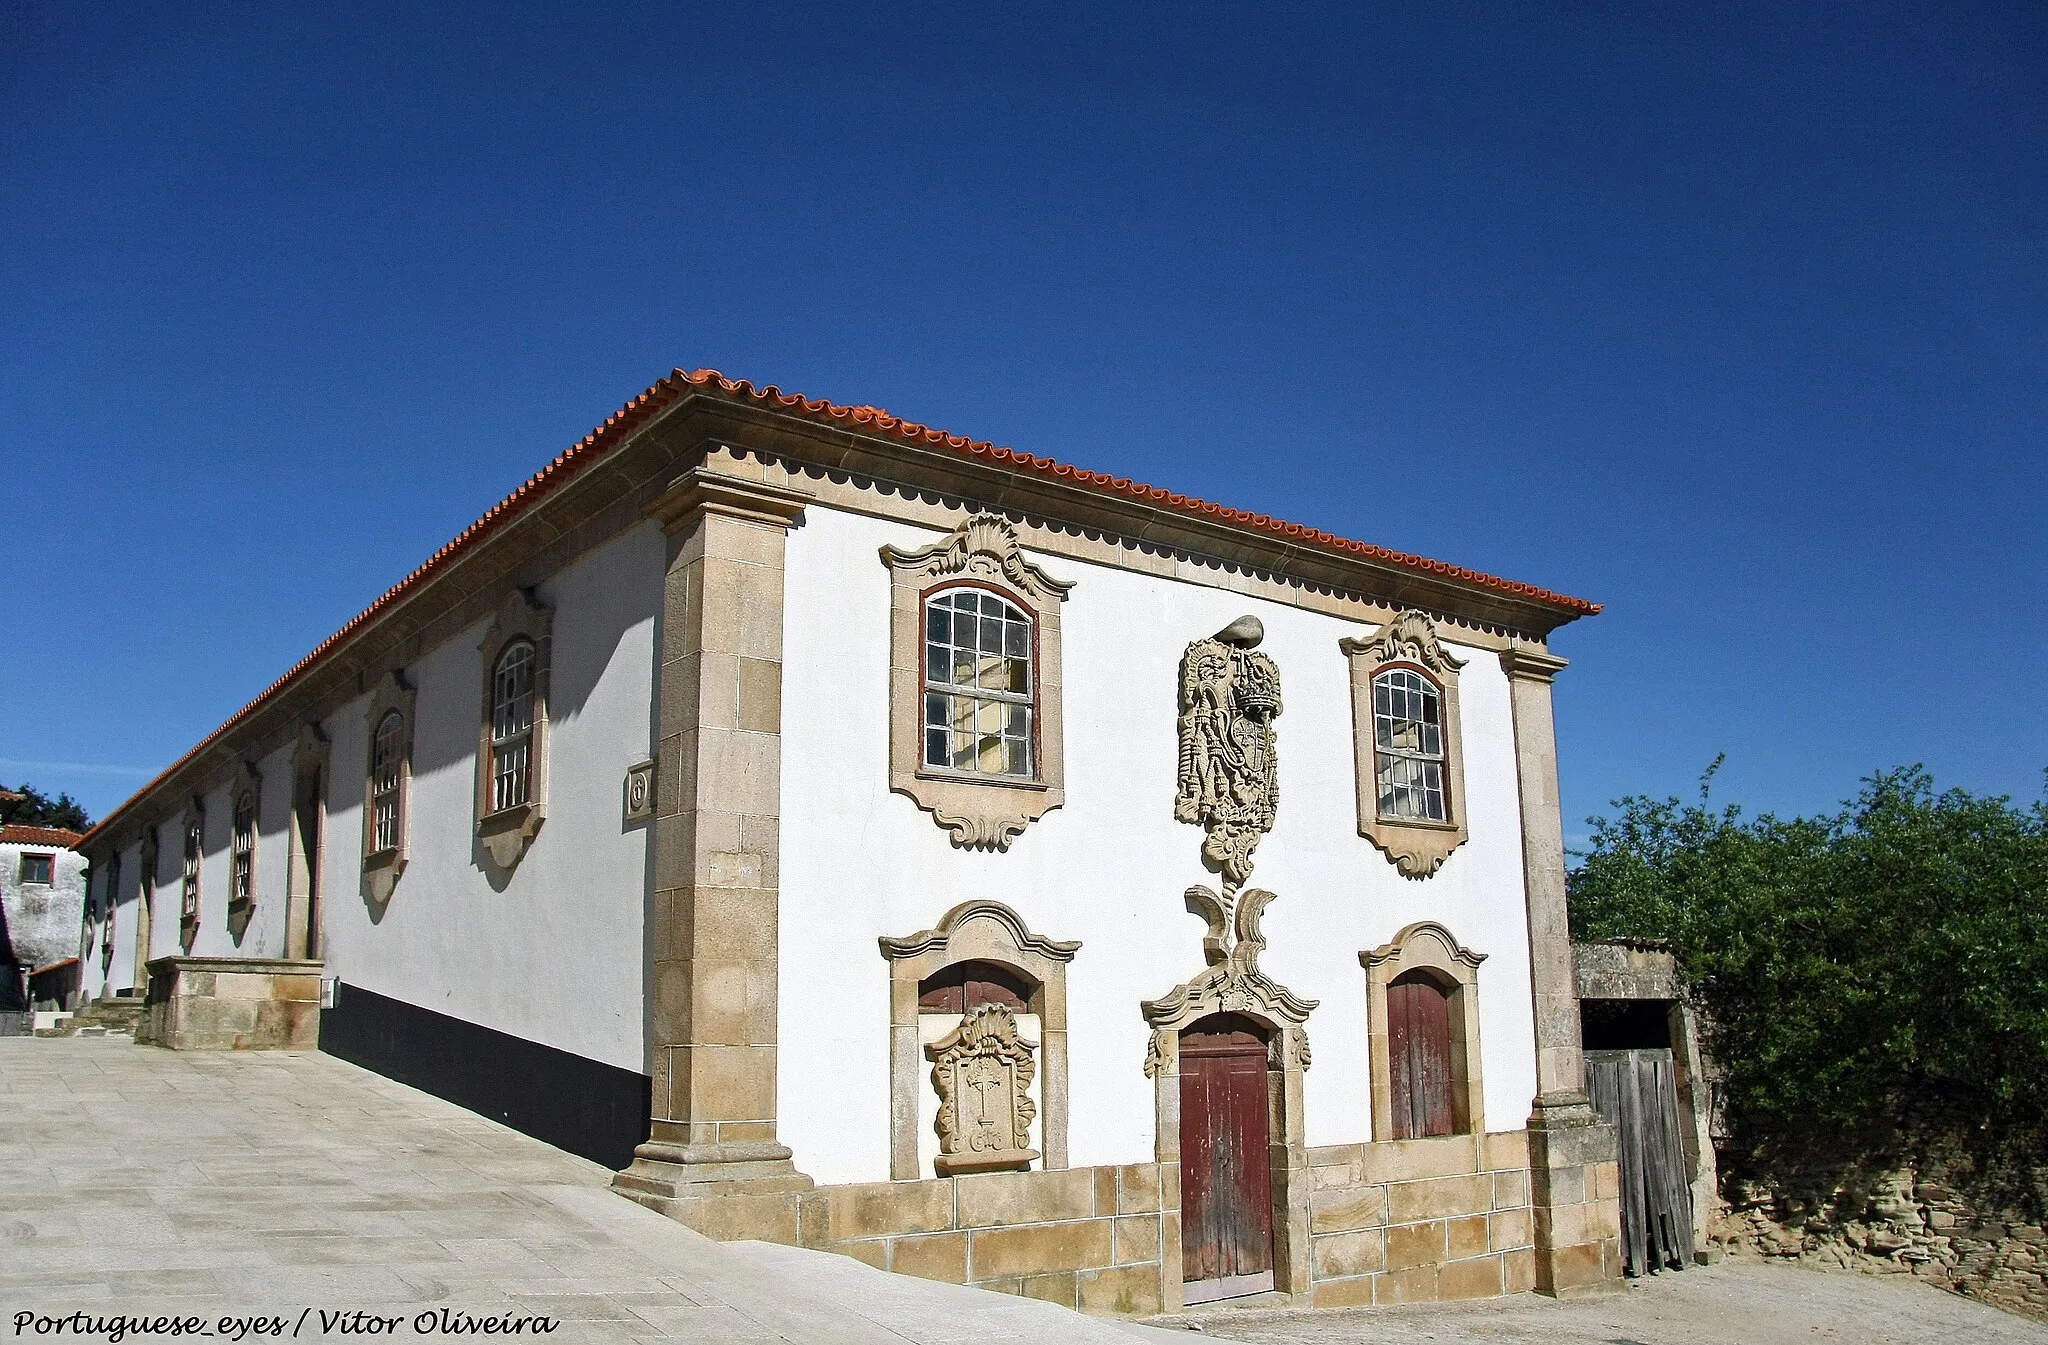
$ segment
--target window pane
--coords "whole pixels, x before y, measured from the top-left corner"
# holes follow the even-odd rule
[[[1012,693],[1027,694],[1031,691],[1029,677],[1030,667],[1028,659],[1013,658],[1005,660],[1007,669],[1006,689]]]
[[[1005,773],[1018,776],[1029,775],[1028,744],[1020,739],[1010,738],[1005,740]]]
[[[944,766],[948,763],[947,734],[943,728],[931,728],[926,730],[924,762],[929,765]]]
[[[927,640],[944,644],[950,639],[950,615],[939,603],[934,603],[927,611]]]
[[[1012,622],[1005,627],[1005,652],[1013,657],[1026,657],[1030,651],[1030,628],[1026,623]]]
[[[534,649],[530,642],[520,641],[510,646],[500,658],[494,676],[493,719],[493,739],[504,741],[530,728],[532,721],[533,671]]]

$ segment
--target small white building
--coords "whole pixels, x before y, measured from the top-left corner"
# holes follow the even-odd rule
[[[319,1044],[619,1169],[618,1190],[712,1234],[824,1246],[895,1270],[1130,1312],[1273,1288],[1303,1303],[1364,1303],[1566,1289],[1618,1276],[1612,1134],[1587,1109],[1564,891],[1547,637],[1595,604],[945,434],[890,416],[680,370],[623,408],[342,629],[87,836],[98,898],[114,907],[105,985],[149,984],[154,1038],[172,1046]]]
[[[22,824],[0,825],[0,947],[0,977],[35,973],[37,1007],[70,1009],[81,983],[81,933],[86,924],[86,859],[76,848],[81,834],[66,829]],[[0,1009],[13,1001],[10,987],[0,990]]]

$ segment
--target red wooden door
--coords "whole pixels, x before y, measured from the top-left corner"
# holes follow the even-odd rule
[[[1389,1046],[1392,1091],[1393,1139],[1403,1139],[1452,1134],[1449,999],[1437,985],[1420,974],[1410,973],[1391,982],[1387,990]]]
[[[1189,1296],[1188,1301],[1272,1288],[1272,1194],[1269,1151],[1267,1047],[1248,1021],[1221,1014],[1202,1021],[1183,1033],[1180,1046],[1183,1280],[1191,1284],[1209,1282],[1216,1292]]]

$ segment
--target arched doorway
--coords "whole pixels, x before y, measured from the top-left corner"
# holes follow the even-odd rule
[[[1240,1014],[1216,1013],[1197,1020],[1179,1033],[1180,1085],[1181,1227],[1185,1304],[1266,1291],[1274,1289],[1273,1192],[1270,1152],[1269,1031],[1253,1020]]]

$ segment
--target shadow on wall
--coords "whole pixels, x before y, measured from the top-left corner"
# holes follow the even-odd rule
[[[324,1052],[483,1115],[530,1136],[615,1170],[625,1168],[650,1132],[651,1078],[427,1010],[343,983],[335,987],[334,1005],[321,1013],[319,1044]]]
[[[474,775],[485,716],[485,652],[478,647],[488,624],[488,617],[403,669],[422,697],[413,730],[411,768],[415,781],[444,770]],[[657,588],[652,611],[634,603],[632,586],[620,585],[606,602],[578,601],[567,619],[558,612],[550,638],[547,717],[551,735],[558,735],[577,722],[602,678],[615,662],[627,634],[659,611]],[[472,838],[471,862],[496,894],[506,891],[516,870],[498,866],[482,842]],[[441,675],[432,686],[423,685],[419,670],[430,658],[439,659],[454,676]],[[362,896],[373,924],[381,923],[390,902],[374,902],[366,890]],[[621,759],[614,781],[622,791],[627,760]],[[336,798],[348,797],[339,783],[331,785]],[[660,634],[655,632],[657,661]],[[430,698],[435,710],[425,711]]]

